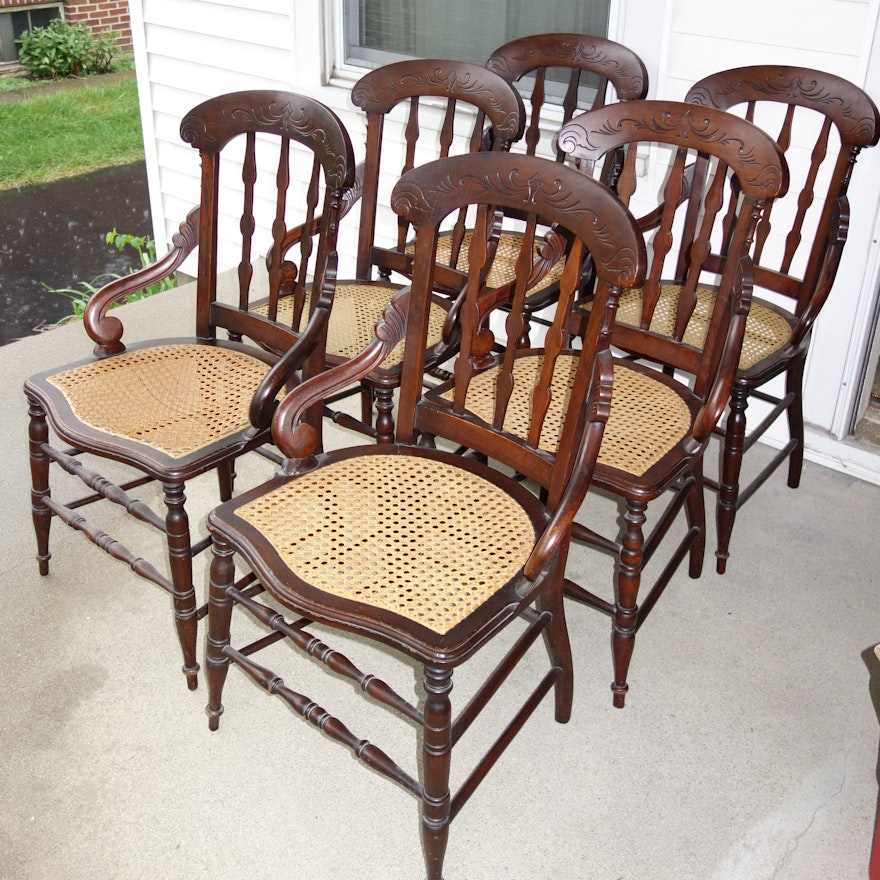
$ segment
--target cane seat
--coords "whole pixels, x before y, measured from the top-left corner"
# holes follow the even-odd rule
[[[716,567],[720,574],[726,570],[735,519],[740,508],[783,462],[788,461],[788,486],[795,489],[800,483],[804,451],[803,379],[812,328],[831,292],[851,224],[847,192],[859,153],[880,140],[880,113],[869,95],[845,79],[822,71],[780,65],[762,65],[717,72],[692,85],[684,100],[741,114],[775,136],[783,151],[792,158],[793,180],[787,197],[771,203],[757,231],[753,251],[756,287],[771,294],[769,299],[756,295],[748,324],[743,354],[730,397],[730,409],[723,425],[716,429],[723,439],[720,473],[705,483],[717,492],[716,508],[717,528]],[[743,457],[784,413],[788,424],[788,439],[765,467],[744,486],[739,486]],[[746,409],[751,396],[771,406],[760,422],[748,435]],[[784,390],[775,388],[771,381],[784,375]]]
[[[558,722],[570,718],[574,676],[561,596],[570,524],[587,491],[608,410],[612,380],[608,341],[616,296],[644,276],[645,247],[632,217],[607,188],[555,163],[531,157],[485,152],[431,162],[403,175],[392,194],[392,207],[415,226],[416,249],[412,288],[395,297],[365,352],[292,390],[276,411],[273,434],[286,459],[277,478],[212,511],[208,523],[214,537],[207,660],[209,726],[218,729],[227,670],[233,664],[376,772],[419,799],[427,880],[441,880],[450,824],[541,701],[552,689]],[[477,207],[468,278],[461,309],[461,341],[453,366],[457,390],[483,375],[480,363],[493,347],[481,328],[480,311],[490,229],[497,210],[527,199],[537,221],[559,224],[571,238],[575,257],[583,247],[592,253],[598,278],[594,311],[576,361],[569,404],[554,411],[561,452],[550,456],[534,442],[547,418],[548,383],[559,349],[545,353],[546,370],[532,383],[524,433],[506,426],[501,399],[489,423],[456,399],[444,405],[443,386],[426,393],[423,378],[429,303],[434,295],[438,231],[445,218],[464,207]],[[372,742],[359,738],[341,720],[290,686],[256,657],[280,639],[353,682],[379,706],[418,728],[421,744],[418,773],[410,773]],[[316,402],[369,370],[405,339],[396,443],[317,452],[315,432],[301,418]],[[455,792],[450,789],[451,756],[463,736],[479,737],[483,712],[506,679],[519,707],[497,740],[490,735],[483,756]],[[386,678],[364,673],[346,654],[377,642],[412,687],[412,661],[421,666],[424,697],[408,698]],[[475,681],[468,704],[452,717],[452,676],[474,673],[470,659],[504,633],[491,673]],[[577,272],[563,276],[553,338],[562,339],[578,282]],[[529,235],[523,238],[511,315],[521,310],[532,265]],[[240,610],[248,612],[260,628],[255,642],[233,643],[231,623]],[[510,473],[516,469],[538,478],[547,491],[538,494]],[[495,366],[500,387],[510,384],[512,362],[503,358]],[[536,683],[527,683],[534,656],[546,647],[550,668],[540,661]],[[477,457],[438,448],[441,440],[465,444]],[[343,654],[346,632],[356,636]],[[332,809],[342,809],[342,798],[333,797]]]
[[[337,118],[324,105],[303,96],[279,91],[247,91],[211,98],[184,116],[180,136],[199,150],[202,168],[201,201],[175,235],[173,250],[159,263],[108,285],[91,298],[84,315],[85,330],[95,345],[93,357],[31,376],[24,385],[29,404],[33,515],[40,573],[49,574],[49,528],[56,517],[171,596],[189,689],[197,687],[197,622],[207,608],[197,600],[191,559],[209,545],[209,539],[192,540],[184,489],[186,482],[212,469],[218,472],[221,501],[232,496],[235,458],[269,442],[271,417],[284,385],[324,366],[322,340],[332,298],[335,241],[343,194],[354,183],[355,169],[350,140]],[[276,269],[281,266],[282,239],[272,221],[281,215],[293,225],[294,213],[287,211],[288,185],[298,175],[311,182],[309,197],[295,199],[297,219],[315,227],[314,246],[286,257],[286,276],[313,277],[314,297],[307,326],[299,333],[248,308],[252,299],[263,299],[267,291],[252,280],[258,242],[268,240]],[[125,345],[123,324],[109,308],[129,295],[172,274],[196,248],[198,259],[195,335]],[[170,575],[108,534],[81,513],[84,505],[107,500],[165,535]],[[235,306],[217,299],[218,246],[221,211],[237,213],[241,231],[238,298]],[[274,164],[275,203],[270,217],[256,215],[254,192],[261,162]],[[92,494],[63,503],[50,483],[50,466],[84,482]],[[164,517],[130,492],[151,480],[163,485]],[[111,459],[133,472],[117,484],[94,468]],[[242,178],[240,191],[220,189],[221,168]],[[268,277],[269,298],[277,300],[283,285],[282,273],[274,270]],[[224,147],[232,141],[244,146],[235,159]],[[311,425],[320,432],[320,416],[309,415]],[[50,440],[50,427],[61,443]]]

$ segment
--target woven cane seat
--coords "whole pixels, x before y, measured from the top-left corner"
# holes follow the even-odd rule
[[[681,394],[674,388],[620,362],[615,362],[611,410],[597,463],[641,477],[689,432],[692,422],[690,411]],[[503,429],[524,438],[528,431],[531,391],[542,367],[543,356],[518,357],[514,369],[514,386],[504,423]],[[576,356],[560,357],[554,372],[550,403],[538,447],[554,455],[556,451],[576,367]],[[492,424],[495,399],[495,386],[498,368],[492,368],[473,377],[468,387],[467,409],[487,423]],[[442,396],[448,400],[452,399],[453,392],[450,388]]]
[[[328,327],[327,356],[349,359],[357,355],[372,341],[376,324],[398,289],[386,285],[355,283],[337,283]],[[432,303],[429,316],[428,349],[440,343],[443,338],[443,327],[447,314],[441,306]],[[292,319],[293,297],[285,297],[279,300],[277,320],[289,325]],[[388,370],[399,367],[403,359],[404,343],[400,342],[383,363],[382,368]],[[268,302],[251,310],[264,315],[268,314]],[[300,326],[301,330],[305,327],[308,317],[305,309]]]
[[[520,253],[521,239],[516,233],[504,232],[499,237],[496,253],[486,281],[487,287],[498,288],[515,280],[515,263]],[[530,295],[542,290],[560,281],[564,270],[565,259],[558,260],[537,283],[529,291]],[[452,246],[452,234],[441,235],[437,242],[436,261],[438,265],[449,265]],[[456,267],[459,271],[467,273],[469,267],[467,256],[473,233],[467,230],[464,235]],[[410,253],[414,252],[412,243],[406,250]]]
[[[753,300],[747,320],[744,339],[738,368],[741,372],[748,370],[783,347],[791,336],[792,323],[783,315],[757,300]],[[697,348],[703,347],[715,299],[715,290],[707,287],[697,287],[697,305],[685,331],[684,342]],[[679,285],[667,284],[661,286],[661,295],[649,330],[664,335],[671,336],[674,324],[678,296],[681,289]],[[619,322],[638,327],[641,311],[641,292],[637,290],[626,291],[621,298],[617,316]]]
[[[329,594],[392,612],[444,635],[520,572],[536,541],[535,529],[523,508],[505,491],[477,475],[449,463],[430,458],[385,454],[361,456],[337,461],[284,484],[238,509],[237,514],[261,533],[296,577]]]
[[[48,377],[48,382],[60,390],[74,414],[82,423],[112,436],[138,442],[178,459],[249,427],[249,407],[252,396],[268,370],[266,362],[241,352],[199,344],[157,345],[127,352],[66,370]]]

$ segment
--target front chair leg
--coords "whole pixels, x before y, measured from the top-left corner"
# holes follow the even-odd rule
[[[786,377],[786,393],[792,395],[792,400],[787,409],[787,415],[790,437],[794,444],[789,456],[789,466],[787,483],[790,488],[795,488],[799,487],[802,470],[804,454],[803,388],[803,378],[806,358],[805,354],[789,367]]]
[[[737,510],[739,495],[739,482],[746,432],[746,410],[748,403],[748,389],[735,383],[730,398],[730,411],[726,422],[720,482],[716,506],[717,534],[716,569],[719,574],[724,574],[729,556],[729,546]]]
[[[574,678],[572,653],[565,615],[563,596],[565,561],[563,557],[558,566],[557,572],[543,592],[538,604],[539,610],[548,612],[553,616],[545,631],[545,639],[550,660],[554,667],[560,670],[560,675],[555,684],[555,720],[560,723],[567,723],[570,719],[572,710]]]
[[[197,607],[192,575],[192,555],[188,517],[185,510],[185,497],[183,483],[163,483],[165,504],[167,509],[165,525],[173,590],[173,600],[176,626],[184,661],[183,669],[189,690],[197,690],[199,665],[196,659],[197,643]]]
[[[230,644],[230,627],[233,603],[227,592],[234,582],[234,549],[229,545],[214,537],[213,546],[213,555],[210,572],[210,584],[207,635],[206,668],[205,672],[209,697],[206,710],[209,720],[209,729],[213,731],[218,729],[220,717],[223,713],[222,694],[230,662],[224,653],[224,648]]]
[[[43,501],[50,495],[49,482],[50,460],[44,449],[44,445],[48,443],[48,426],[44,409],[36,399],[29,396],[29,449],[32,486],[31,492],[32,510],[32,518],[37,544],[37,558],[40,576],[48,575],[51,555],[49,551],[49,541],[52,513]]]
[[[705,553],[706,538],[705,505],[703,478],[703,461],[701,456],[694,465],[693,471],[694,483],[688,491],[686,499],[686,511],[688,524],[691,531],[697,531],[689,552],[689,577],[696,579],[701,577]]]
[[[451,798],[449,788],[452,743],[451,732],[451,702],[449,696],[452,689],[452,669],[424,666],[424,685],[426,692],[424,715],[423,748],[422,840],[428,880],[442,880],[442,872],[449,831]]]
[[[625,517],[625,527],[619,559],[619,566],[617,582],[617,598],[614,614],[612,646],[615,678],[612,686],[614,707],[623,708],[628,687],[627,676],[633,650],[638,621],[638,610],[637,599],[640,585],[644,543],[643,529],[646,518],[646,503],[639,501],[628,501]]]

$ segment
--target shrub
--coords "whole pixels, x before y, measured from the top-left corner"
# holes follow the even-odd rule
[[[85,308],[90,298],[100,287],[123,276],[113,273],[99,276],[90,282],[79,282],[82,289],[72,288],[58,289],[42,284],[48,291],[69,299],[72,312],[57,323],[61,324],[82,319]],[[106,234],[106,242],[114,246],[121,252],[127,246],[133,248],[138,254],[142,269],[156,262],[156,246],[154,240],[147,236],[136,236],[120,233],[115,229]],[[177,280],[175,274],[130,295],[125,299],[126,303],[136,301],[176,286]],[[130,274],[136,270],[132,269]]]
[[[19,61],[34,79],[55,79],[89,75],[108,72],[111,68],[113,55],[116,51],[116,41],[112,32],[104,32],[94,37],[85,25],[71,25],[61,19],[55,19],[46,27],[26,31],[15,41],[19,46]]]

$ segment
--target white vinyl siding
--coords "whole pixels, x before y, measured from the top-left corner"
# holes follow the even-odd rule
[[[361,114],[350,104],[350,86],[361,72],[333,65],[342,55],[341,19],[343,0],[131,0],[138,70],[156,241],[167,241],[198,196],[198,161],[194,150],[179,141],[178,128],[182,114],[207,96],[242,88],[286,87],[318,98],[335,110],[349,130],[358,158],[362,157],[364,129]],[[692,82],[716,70],[751,64],[778,63],[820,68],[847,78],[880,100],[880,50],[873,50],[880,0],[743,0],[735,5],[719,0],[612,0],[608,36],[629,46],[644,59],[650,74],[650,96],[681,100]],[[852,224],[834,294],[816,327],[807,371],[806,418],[814,426],[811,444],[824,450],[818,459],[834,465],[834,438],[844,437],[858,392],[856,377],[872,332],[870,321],[880,278],[878,195],[880,191],[880,147],[862,153],[850,193]],[[352,222],[343,225],[340,252],[342,272],[354,263],[355,235]],[[880,455],[858,474],[880,482]],[[379,223],[388,226],[394,219],[387,207],[380,212]],[[798,144],[793,145],[792,161],[801,161]]]

